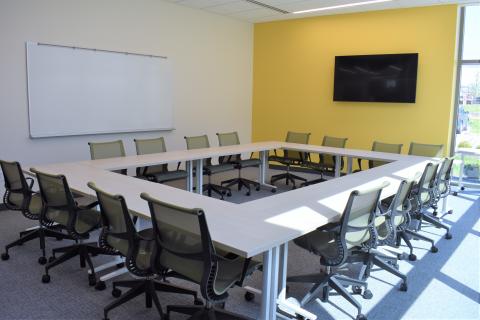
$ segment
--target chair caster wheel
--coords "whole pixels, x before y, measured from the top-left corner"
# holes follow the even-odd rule
[[[96,284],[97,283],[95,274],[89,274],[88,277],[89,286],[95,286]]]
[[[47,263],[47,258],[42,256],[42,257],[39,258],[38,261],[39,264],[44,265]]]
[[[42,276],[42,283],[49,283],[50,281],[51,280],[49,275],[47,274],[46,274]]]
[[[410,261],[416,261],[417,259],[416,255],[414,254],[409,254],[408,258],[409,258]]]
[[[255,297],[255,294],[251,292],[249,292],[247,291],[244,296],[245,300],[251,302],[249,301],[253,301]]]
[[[203,301],[199,298],[195,298],[194,301],[194,305],[200,305],[198,306],[203,305]]]
[[[430,250],[432,253],[437,253],[438,252],[438,248],[436,246],[432,246]]]
[[[116,266],[118,269],[122,268],[126,265],[123,263],[118,263]]]
[[[249,196],[250,196],[250,194],[252,193],[248,192],[244,195]]]
[[[352,293],[355,294],[361,294],[362,292],[362,288],[359,286],[352,286]]]
[[[366,289],[363,293],[362,298],[363,296],[363,298],[368,300],[372,298],[373,296],[372,292],[370,290]]]
[[[112,296],[116,298],[120,297],[122,293],[120,289],[116,288],[112,289]]]
[[[436,212],[435,210],[432,214],[434,214],[432,215],[436,217],[438,214],[437,210]]]
[[[305,317],[301,315],[296,314],[295,317],[295,319],[300,320],[305,320]]]
[[[56,257],[52,256],[50,258],[49,256],[48,263],[54,262],[52,261],[55,261]]]
[[[463,192],[465,189],[465,187],[462,186],[461,189]]]
[[[447,214],[453,214],[453,210],[449,210],[448,212],[447,210]]]
[[[296,186],[293,186],[292,189],[293,190],[297,188]]]
[[[274,188],[270,191],[273,193],[276,193],[277,189],[276,191],[276,188]]]
[[[260,191],[261,187],[260,189],[260,186],[258,186],[254,189],[257,191]]]
[[[232,195],[233,194],[229,191],[226,193],[227,197],[231,197]]]
[[[56,237],[57,242],[58,241],[60,241],[64,238],[60,237]]]
[[[366,316],[362,314],[358,314],[356,318],[356,320],[367,320],[367,317]]]
[[[449,231],[445,236],[445,239],[449,240],[452,239],[452,235]]]
[[[404,282],[403,282],[400,287],[400,291],[406,292],[408,289],[408,287],[406,283]]]
[[[8,260],[10,256],[9,255],[8,253],[4,253],[1,255],[1,259],[4,261]]]
[[[104,281],[98,281],[96,285],[95,284],[95,289],[99,291],[105,290],[106,289],[106,285]]]

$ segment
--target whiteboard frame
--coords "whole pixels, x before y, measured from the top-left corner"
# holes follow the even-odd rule
[[[115,53],[121,53],[129,55],[135,55],[153,57],[167,59],[167,56],[163,56],[126,52],[109,50],[89,48],[43,43],[31,41],[25,41],[26,55],[26,67],[27,89],[27,100],[28,110],[27,110],[29,122],[29,137],[33,139],[55,137],[83,136],[90,135],[113,134],[126,133],[143,132],[166,131],[171,131],[175,130],[175,127],[160,127],[140,129],[128,130],[118,130],[94,131],[66,134],[33,135],[32,136],[31,125],[32,121],[30,109],[31,107],[30,89],[29,91],[30,86],[29,71],[30,67],[29,50],[29,46],[37,45],[37,46],[41,45],[76,49],[85,50],[89,50],[102,52]],[[175,123],[174,111],[173,109],[172,116],[172,122]]]

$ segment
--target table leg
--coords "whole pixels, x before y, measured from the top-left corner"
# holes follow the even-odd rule
[[[278,254],[279,250],[278,246],[270,249],[263,254],[263,275],[262,298],[260,319],[265,320],[276,320],[276,303],[278,291],[278,278],[279,258]]]
[[[464,188],[463,184],[463,180],[464,162],[464,155],[465,154],[461,153],[461,161],[460,168],[459,179],[458,186],[460,190],[463,190]]]
[[[347,174],[351,174],[353,170],[352,166],[353,158],[351,157],[347,157]]]
[[[274,189],[272,191],[277,189],[277,187],[273,185],[269,184],[266,183],[266,179],[268,171],[268,150],[264,151],[259,151],[259,156],[261,163],[259,167],[259,173],[258,182],[263,186]]]
[[[186,162],[187,180],[187,191],[189,192],[193,192],[193,183],[194,185],[193,178],[193,163],[192,161],[188,161]]]
[[[341,173],[341,156],[339,155],[335,155],[335,178],[340,177]]]
[[[203,194],[203,159],[198,159],[200,160],[195,160],[196,162],[195,171],[196,169],[196,192],[199,194]]]

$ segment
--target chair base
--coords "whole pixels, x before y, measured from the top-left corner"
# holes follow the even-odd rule
[[[254,319],[245,316],[233,313],[223,309],[214,308],[213,306],[207,307],[203,306],[181,305],[174,305],[176,306],[169,305],[167,308],[166,319],[169,320],[171,312],[179,313],[191,316],[187,319],[198,320],[252,320]]]
[[[231,196],[231,189],[220,185],[210,184],[212,183],[206,183],[208,184],[204,184],[202,187],[204,193],[206,192],[209,197],[213,196],[212,195],[212,193],[214,193],[220,196],[221,200],[224,200],[224,195]]]
[[[67,239],[73,239],[67,234],[65,234],[59,231],[41,226],[37,228],[31,230],[27,230],[20,232],[20,238],[12,242],[5,246],[5,252],[2,256],[2,258],[7,257],[3,260],[7,260],[9,256],[8,251],[13,247],[22,245],[27,242],[38,238],[40,243],[40,248],[42,251],[42,255],[39,259],[40,264],[46,264],[45,239],[46,237],[55,238],[58,240]]]
[[[237,185],[238,191],[241,191],[242,187],[246,187],[247,191],[246,195],[249,196],[251,192],[251,186],[253,185],[258,192],[260,189],[260,185],[258,182],[251,180],[243,178],[239,175],[239,177],[223,181],[221,183],[222,187],[224,184],[226,188],[230,188],[232,186]]]
[[[104,319],[108,319],[108,313],[113,309],[125,303],[142,294],[145,294],[145,303],[147,308],[151,308],[153,302],[159,314],[161,319],[165,319],[165,316],[162,310],[160,302],[157,295],[157,291],[191,295],[194,297],[194,304],[202,304],[202,301],[198,299],[196,291],[187,289],[168,283],[155,281],[155,280],[146,278],[146,279],[137,280],[119,281],[113,283],[112,295],[119,298],[108,305],[104,309]],[[116,287],[123,287],[130,288],[125,294],[121,295],[121,291]]]
[[[285,179],[286,186],[287,184],[288,186],[290,181],[291,182],[293,187],[291,188],[294,189],[296,188],[296,180],[298,180],[304,182],[304,184],[308,180],[304,178],[293,174],[288,171],[286,172],[281,174],[273,175],[271,178],[270,184],[274,185],[275,182]]]

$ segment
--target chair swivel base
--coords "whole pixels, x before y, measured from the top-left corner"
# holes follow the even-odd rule
[[[24,243],[38,238],[40,241],[40,248],[42,251],[42,256],[38,260],[39,263],[43,265],[47,263],[45,252],[45,237],[56,238],[57,240],[68,239],[73,239],[68,235],[52,229],[47,228],[42,226],[32,230],[28,230],[20,232],[20,238],[13,242],[5,246],[5,252],[1,256],[1,260],[8,260],[10,256],[9,256],[8,252],[10,248],[17,246],[23,245]]]
[[[83,268],[88,264],[90,271],[88,275],[89,285],[93,287],[96,283],[96,279],[95,272],[93,264],[91,260],[91,256],[102,254],[109,254],[103,248],[99,248],[95,243],[89,243],[87,244],[81,243],[65,247],[58,248],[52,249],[52,255],[49,259],[48,263],[45,267],[45,273],[42,278],[42,283],[49,283],[51,279],[50,280],[49,270],[54,267],[75,257],[75,256],[79,256],[80,260],[80,266]],[[63,253],[60,257],[56,258],[55,255],[57,253]]]
[[[245,316],[233,313],[223,309],[219,309],[209,305],[207,307],[203,306],[195,305],[168,305],[167,308],[166,319],[169,320],[171,311],[172,312],[178,313],[191,316],[187,319],[198,320],[228,320],[252,320],[254,319]]]
[[[246,196],[250,196],[251,192],[251,188],[252,184],[254,186],[256,191],[260,191],[260,185],[258,182],[240,177],[236,177],[238,178],[235,178],[223,181],[221,183],[222,187],[224,184],[226,188],[230,188],[232,186],[237,185],[238,187],[238,191],[241,191],[242,187],[245,187],[247,190]]]
[[[119,298],[104,308],[104,320],[108,320],[108,313],[113,309],[125,303],[142,294],[145,294],[145,302],[147,308],[151,308],[153,301],[161,319],[165,319],[165,315],[163,313],[160,302],[157,295],[156,291],[192,295],[194,298],[194,302],[197,306],[204,303],[197,297],[197,293],[196,291],[183,288],[170,283],[156,281],[152,279],[144,278],[146,279],[135,280],[119,281],[113,282],[112,296]],[[130,288],[123,296],[121,290],[117,287],[123,287]]]
[[[351,293],[347,291],[346,287],[351,285],[355,293],[361,293],[361,287],[365,288],[362,296],[366,299],[372,298],[372,294],[368,288],[366,281],[359,280],[336,274],[315,273],[315,274],[292,276],[287,278],[287,282],[314,283],[314,285],[304,297],[300,303],[302,307],[309,303],[313,299],[319,296],[322,302],[327,302],[329,298],[329,293],[332,289],[357,308],[358,312],[355,320],[366,320],[366,316],[361,313],[361,304],[353,297]]]
[[[220,196],[222,200],[224,199],[224,195],[230,196],[232,195],[231,190],[230,188],[224,187],[220,185],[210,184],[212,183],[207,183],[202,186],[202,189],[205,194],[205,191],[210,198],[212,195],[212,193],[214,193]]]
[[[296,180],[303,181],[301,182],[305,182],[308,180],[304,178],[293,174],[288,171],[286,172],[281,174],[273,175],[271,178],[270,184],[274,185],[275,182],[280,180],[285,179],[286,186],[287,184],[288,186],[290,181],[291,182],[293,187],[291,188],[294,189],[296,188]]]

